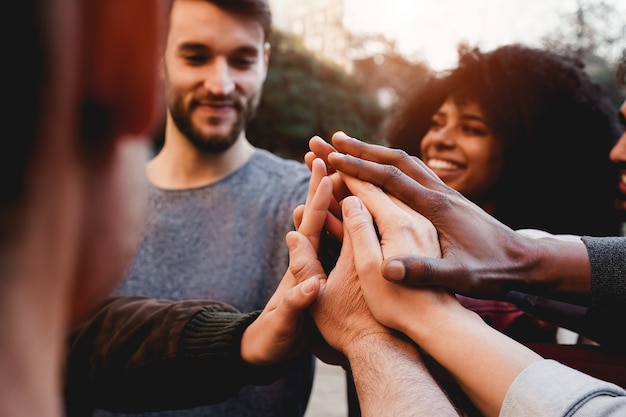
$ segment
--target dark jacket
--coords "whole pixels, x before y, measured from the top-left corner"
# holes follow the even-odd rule
[[[133,296],[108,298],[89,318],[75,329],[70,336],[66,372],[65,400],[67,417],[91,416],[94,408],[124,412],[137,412],[187,408],[219,402],[233,396],[245,385],[266,385],[285,375],[292,365],[290,361],[277,366],[257,367],[246,364],[240,357],[240,345],[243,332],[259,315],[260,311],[245,314],[239,313],[232,307],[223,303],[205,300],[172,301]]]

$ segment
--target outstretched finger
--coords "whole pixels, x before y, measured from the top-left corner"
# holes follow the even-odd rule
[[[316,191],[321,181],[327,174],[326,167],[323,161],[319,158],[315,158],[311,163],[311,176],[309,182],[308,191],[305,205],[308,205]]]
[[[305,155],[304,157],[304,161],[310,171],[312,167],[312,162],[316,157],[316,156],[312,151],[308,151]]]
[[[308,238],[314,246],[315,250],[319,250],[320,236],[322,234],[329,215],[328,209],[332,196],[332,181],[327,177],[323,177],[319,183],[319,185],[305,207],[299,227],[297,230]]]
[[[313,136],[309,141],[309,148],[314,155],[318,158],[321,158],[326,164],[329,169],[331,167],[328,163],[328,155],[335,151],[332,145],[324,140],[318,136]]]
[[[321,158],[326,164],[327,175],[330,176],[333,181],[333,188],[335,199],[336,201],[340,201],[348,195],[349,195],[349,191],[339,176],[334,172],[334,168],[329,164],[328,159],[329,154],[335,152],[335,149],[328,143],[318,136],[314,136],[309,142],[310,151],[305,156],[305,161],[310,165],[309,159],[312,164],[312,158]],[[341,210],[337,204],[331,204],[331,211],[337,218],[341,219]]]
[[[341,208],[339,202],[341,201],[350,194],[350,192],[340,175],[336,172],[328,175],[333,183],[333,199],[331,202],[330,211],[336,218],[341,219]]]
[[[367,143],[351,137],[342,132],[336,132],[332,138],[333,144],[339,152],[384,165],[389,165],[394,166],[417,181],[422,182],[428,186],[432,186],[443,183],[435,173],[422,161],[417,157],[408,154],[403,150],[386,146]],[[426,181],[434,181],[427,185]]]
[[[322,180],[327,181],[329,180],[326,169],[325,163],[319,158],[314,157],[310,162],[311,176],[305,205],[299,206],[294,209],[293,215],[293,219],[296,230],[300,230],[304,216],[311,217],[307,213],[311,211],[311,206],[312,200],[318,191]],[[342,227],[340,218],[335,214],[340,211],[338,203],[333,197],[333,190],[331,189],[330,199],[327,204],[325,201],[322,205],[326,206],[327,214],[325,221],[325,225],[328,232],[336,239],[341,241],[342,237]],[[335,182],[340,181],[338,174],[334,174],[334,178],[330,178],[333,189],[335,186]],[[323,186],[322,192],[326,193],[327,184]],[[316,216],[313,220],[316,222],[322,218]],[[305,229],[306,234],[310,236],[308,229]],[[310,220],[306,225],[312,225]],[[321,198],[318,196],[318,204]]]
[[[332,207],[337,206],[338,208],[334,210],[335,211],[342,211],[335,199],[331,199],[329,208],[326,219],[325,228],[328,233],[336,240],[340,242],[343,240],[343,226],[340,218],[337,218],[333,211]],[[293,223],[298,231],[302,224],[302,220],[306,206],[302,204],[293,209]]]
[[[302,220],[304,214],[305,206],[304,204],[297,206],[294,210],[292,215],[294,224],[296,229],[297,231],[300,227]]]
[[[385,191],[399,199],[431,220],[441,210],[448,206],[450,198],[458,193],[446,185],[427,167],[418,159],[407,154],[402,150],[387,148],[383,146],[367,144],[348,137],[344,134],[336,134],[332,139],[338,143],[337,148],[346,153],[334,152],[328,155],[329,162],[336,170],[379,186]]]
[[[432,221],[437,212],[446,204],[445,195],[432,190],[413,180],[393,165],[383,165],[348,155],[334,153],[330,155],[330,160],[334,167],[340,172],[374,184],[380,187],[386,192],[394,196]]]

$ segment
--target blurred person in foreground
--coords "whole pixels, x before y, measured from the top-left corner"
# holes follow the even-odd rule
[[[113,289],[132,257],[139,235],[144,206],[142,196],[144,181],[139,170],[148,153],[148,134],[156,121],[158,45],[155,41],[161,33],[163,12],[153,0],[111,1],[34,0],[19,3],[20,10],[10,18],[15,22],[17,54],[21,64],[9,68],[11,78],[27,90],[9,89],[12,104],[6,120],[21,120],[19,129],[2,154],[1,217],[0,301],[2,332],[0,343],[0,415],[10,417],[45,417],[62,415],[61,377],[67,331]]]

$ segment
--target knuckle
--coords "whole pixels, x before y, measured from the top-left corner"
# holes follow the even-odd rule
[[[391,148],[390,150],[391,154],[391,158],[398,163],[403,162],[410,158],[409,154],[404,150],[399,148]]]
[[[365,233],[372,229],[374,227],[373,226],[372,222],[365,218],[361,216],[358,217],[360,218],[355,218],[351,223],[351,227],[352,233],[358,234]]]
[[[404,150],[400,149],[396,149],[396,157],[399,163],[405,163],[412,162],[414,158],[410,155]]]
[[[394,165],[383,165],[383,180],[381,185],[385,188],[387,186],[398,181],[402,177],[403,173],[401,170]]]
[[[393,158],[394,161],[393,165],[399,167],[401,171],[405,169],[414,165],[416,157],[407,153],[404,149],[394,149],[394,153]]]
[[[299,281],[303,279],[307,278],[308,268],[308,263],[303,260],[299,259],[295,259],[291,258],[289,264],[289,272]]]
[[[433,215],[440,215],[449,212],[453,207],[453,199],[450,195],[442,193],[431,193],[429,200],[429,205],[432,211]]]
[[[400,221],[394,226],[394,234],[397,234],[401,236],[413,236],[416,231],[411,221],[404,216],[399,216],[396,218]]]

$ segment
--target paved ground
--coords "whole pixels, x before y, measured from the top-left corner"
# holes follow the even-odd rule
[[[345,372],[340,366],[328,365],[317,359],[315,375],[311,397],[304,417],[346,417],[348,413],[346,393],[346,385]]]

